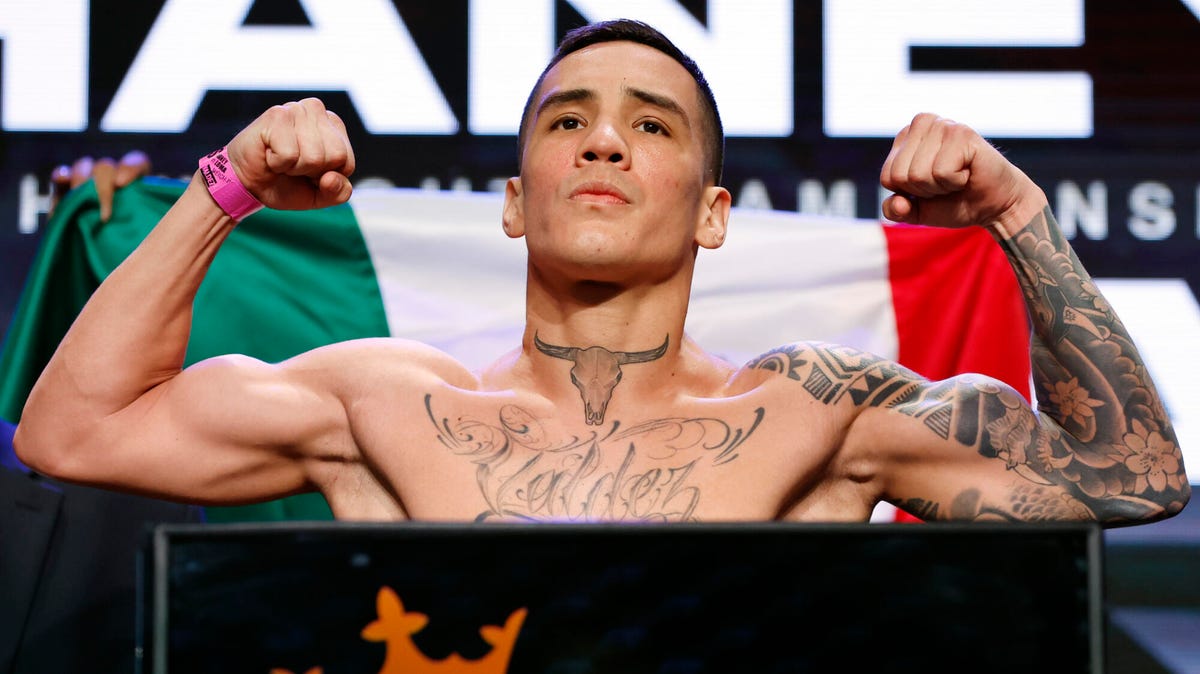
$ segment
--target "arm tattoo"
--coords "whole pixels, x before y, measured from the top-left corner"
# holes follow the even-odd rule
[[[662,418],[623,428],[618,420],[581,436],[552,437],[541,420],[519,405],[504,405],[493,420],[460,417],[455,421],[435,413],[431,394],[424,398],[426,412],[438,435],[438,441],[454,455],[465,457],[475,464],[477,484],[488,507],[477,515],[476,521],[499,518],[590,522],[604,520],[658,522],[695,520],[702,493],[697,481],[689,478],[696,467],[725,465],[738,458],[741,447],[765,417],[763,408],[757,408],[745,429],[715,418]]]
[[[939,503],[919,498],[912,498],[903,500],[899,505],[900,508],[912,515],[923,520],[929,521],[938,520]]]
[[[1066,242],[1047,207],[1016,236],[1001,241],[1021,286],[1034,328],[1031,356],[1040,414],[1033,413],[1013,389],[987,378],[968,374],[932,384],[896,364],[847,347],[798,343],[769,352],[748,364],[795,379],[813,398],[830,405],[850,397],[856,405],[888,408],[918,420],[935,436],[971,447],[986,457],[1002,460],[1008,468],[1025,479],[1004,504],[985,503],[976,489],[965,489],[951,505],[910,498],[900,505],[920,516],[962,519],[1095,519],[1110,523],[1157,518],[1181,510],[1190,492],[1175,434],[1146,368],[1125,329]]]

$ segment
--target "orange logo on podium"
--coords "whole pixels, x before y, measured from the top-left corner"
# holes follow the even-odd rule
[[[492,646],[492,650],[480,659],[470,661],[455,653],[442,660],[433,660],[420,651],[410,637],[422,630],[428,622],[426,614],[405,611],[401,598],[390,587],[382,586],[377,594],[376,603],[378,618],[363,629],[361,635],[364,640],[385,643],[386,653],[383,665],[377,674],[505,674],[517,639],[527,613],[525,608],[516,609],[508,618],[503,627],[488,625],[481,627],[479,632],[484,641]],[[270,674],[293,674],[289,669],[271,669]],[[324,674],[320,666],[308,670],[305,674]]]

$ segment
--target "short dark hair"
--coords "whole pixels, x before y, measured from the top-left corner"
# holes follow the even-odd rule
[[[523,111],[518,137],[518,162],[522,160],[526,139],[527,125],[533,113],[535,98],[550,70],[567,56],[586,47],[605,42],[628,41],[644,45],[660,51],[679,63],[695,80],[702,104],[701,130],[704,136],[707,159],[714,184],[720,185],[723,171],[724,137],[723,128],[715,98],[706,79],[696,63],[673,44],[666,36],[646,23],[628,19],[618,19],[586,25],[569,31],[559,45],[553,57],[542,72],[530,93]]]

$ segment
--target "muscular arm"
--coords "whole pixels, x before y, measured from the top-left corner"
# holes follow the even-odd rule
[[[1031,353],[1035,391],[1040,406],[1034,433],[1026,439],[1018,428],[1028,424],[1023,411],[981,404],[981,435],[1015,468],[1024,465],[1023,475],[1031,481],[1041,480],[1066,487],[1102,522],[1118,522],[1160,518],[1179,512],[1191,494],[1177,440],[1168,416],[1134,343],[1067,243],[1047,205],[1015,234],[998,227],[996,233],[1017,275],[1031,316],[1033,336]]]
[[[1160,405],[1154,415],[1137,400],[1153,390],[1134,383],[1133,377],[1123,377],[1129,388],[1104,386],[1105,406],[1094,393],[1091,419],[1079,409],[1051,401],[1039,416],[1013,388],[988,377],[967,374],[934,383],[887,359],[847,347],[824,344],[798,343],[767,353],[749,365],[786,375],[798,398],[827,407],[829,415],[851,418],[831,470],[834,481],[848,478],[876,498],[887,500],[926,520],[988,520],[1011,521],[1093,520],[1114,524],[1153,520],[1179,512],[1187,500],[1189,489],[1168,422],[1150,431],[1150,423],[1163,423]],[[1069,431],[1084,425],[1094,430],[1085,440]],[[1035,371],[1048,366],[1036,355]],[[1090,366],[1103,375],[1106,368]]]
[[[880,175],[884,185],[896,193],[884,206],[892,219],[948,227],[986,225],[995,233],[1019,278],[1034,330],[1031,355],[1039,411],[1035,412],[1011,387],[986,377],[967,375],[932,383],[895,364],[854,350],[799,344],[755,364],[783,371],[784,360],[813,399],[851,411],[839,465],[888,500],[927,519],[1094,520],[1110,524],[1155,520],[1179,512],[1191,496],[1182,457],[1170,422],[1136,347],[1077,259],[1053,219],[1042,191],[969,128],[922,114],[900,133]]]
[[[310,487],[301,458],[320,448],[328,449],[335,434],[346,438],[344,411],[332,391],[322,391],[317,356],[274,367],[244,358],[214,359],[182,371],[195,294],[217,250],[235,223],[217,207],[198,174],[171,210],[132,255],[105,280],[78,317],[30,394],[14,441],[21,459],[36,469],[66,479],[124,488],[170,497],[225,503],[272,497]],[[229,146],[246,187],[269,206],[299,208],[343,201],[350,191],[343,174],[353,163],[327,147],[339,143],[338,130],[313,130],[314,102],[274,108],[241,133]],[[312,144],[322,151],[314,158]]]
[[[1018,276],[1034,327],[1031,355],[1039,413],[1034,413],[1007,387],[979,377],[963,377],[940,383],[921,384],[910,400],[888,401],[887,405],[901,413],[929,419],[938,414],[946,418],[945,437],[974,449],[980,455],[1003,463],[1007,476],[992,470],[974,471],[950,449],[928,451],[926,462],[914,461],[911,477],[897,468],[892,499],[920,515],[939,518],[1092,519],[1111,524],[1152,520],[1178,513],[1189,499],[1190,490],[1174,431],[1138,351],[1121,323],[1095,287],[1045,208],[1013,236],[1002,230],[999,237]],[[936,498],[929,495],[937,479],[921,471],[944,471],[948,478]]]

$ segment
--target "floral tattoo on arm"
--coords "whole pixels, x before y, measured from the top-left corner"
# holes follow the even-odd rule
[[[830,405],[850,397],[856,405],[887,408],[921,421],[930,433],[977,450],[981,455],[1001,461],[1024,479],[1003,504],[985,502],[978,489],[966,488],[947,504],[914,497],[898,504],[926,519],[1001,519],[1012,520],[1091,519],[1111,523],[1155,519],[1177,512],[1187,502],[1190,490],[1174,431],[1144,364],[1126,330],[1069,247],[1047,207],[1014,237],[1000,240],[1021,285],[1033,326],[1031,361],[1040,414],[1035,414],[1013,389],[985,377],[968,374],[932,384],[897,364],[850,348],[804,343],[782,347],[751,362],[748,366],[770,370],[796,381],[812,398]]]

